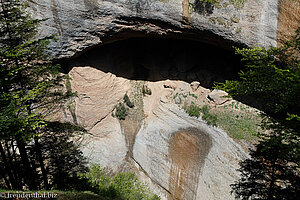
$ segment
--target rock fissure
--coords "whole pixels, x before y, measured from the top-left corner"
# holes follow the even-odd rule
[[[105,115],[105,116],[101,118],[96,122],[94,124],[92,128],[91,129],[98,125],[102,122],[104,122],[102,121],[106,119],[108,115],[112,115],[110,114],[114,111],[113,110],[111,111]]]

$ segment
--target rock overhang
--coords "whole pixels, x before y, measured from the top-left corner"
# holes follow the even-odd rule
[[[208,7],[201,4],[199,10],[199,1],[195,0],[172,0],[168,1],[160,0],[120,0],[122,1],[108,0],[101,1],[95,0],[79,0],[75,2],[72,0],[40,0],[31,3],[29,8],[34,17],[40,19],[47,18],[48,20],[44,22],[41,28],[41,35],[56,34],[58,41],[50,43],[49,50],[50,54],[56,59],[69,58],[75,56],[88,49],[101,45],[128,38],[139,37],[179,38],[200,41],[228,48],[235,46],[251,46],[260,44],[265,46],[276,45],[276,32],[277,24],[278,0],[259,1],[247,0],[242,6],[237,7],[229,0],[218,0],[216,4],[209,5],[213,8],[210,12],[204,10]]]

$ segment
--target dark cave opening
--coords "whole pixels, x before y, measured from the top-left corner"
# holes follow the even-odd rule
[[[210,89],[215,81],[222,82],[225,80],[238,78],[238,73],[242,68],[242,64],[239,56],[235,55],[233,50],[224,49],[220,47],[192,40],[167,39],[153,38],[132,38],[96,47],[83,53],[75,58],[67,60],[62,63],[63,69],[67,72],[74,67],[93,67],[105,72],[109,72],[117,76],[133,80],[158,81],[167,79],[174,80],[180,80],[188,82],[199,81],[202,86]]]

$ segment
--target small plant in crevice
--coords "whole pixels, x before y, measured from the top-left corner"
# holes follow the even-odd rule
[[[151,89],[150,88],[149,89],[147,85],[143,85],[142,88],[142,92],[145,97],[146,93],[147,95],[151,95],[152,93]]]
[[[120,120],[125,120],[125,118],[128,114],[129,109],[126,107],[132,108],[134,107],[134,103],[130,101],[129,97],[126,93],[123,98],[123,103],[119,102],[119,103],[115,108],[115,112],[112,112],[112,116],[115,117],[116,117]]]
[[[125,105],[123,103],[119,103],[115,108],[115,114],[112,115],[115,116],[120,120],[125,120],[125,118],[128,114],[128,109],[126,109]]]
[[[125,94],[123,98],[124,102],[129,108],[133,108],[134,107],[134,103],[130,101],[130,100],[127,94]]]

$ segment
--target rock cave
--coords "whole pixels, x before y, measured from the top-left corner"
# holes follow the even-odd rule
[[[226,80],[236,78],[238,73],[241,69],[241,64],[239,56],[235,55],[233,47],[224,48],[199,41],[178,39],[158,38],[131,38],[99,46],[85,51],[74,58],[66,60],[62,63],[65,73],[74,67],[79,67],[89,66],[104,72],[110,72],[118,77],[122,77],[131,80],[158,81],[170,79],[171,80],[181,80],[186,82],[199,81],[202,87],[212,88],[214,80],[220,82]]]

